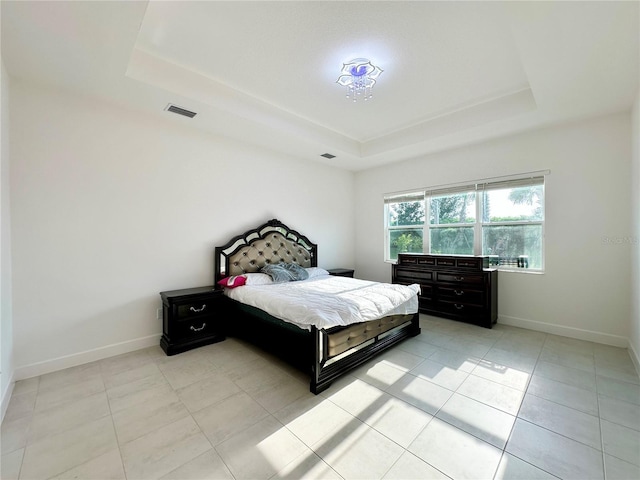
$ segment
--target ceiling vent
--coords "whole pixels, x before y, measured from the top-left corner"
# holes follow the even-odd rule
[[[165,110],[174,113],[185,116],[191,118],[192,118],[198,113],[190,111],[180,107],[172,104],[168,104]]]
[[[319,156],[329,159],[335,158],[335,155],[333,155],[329,153],[323,153],[325,154],[322,154]]]

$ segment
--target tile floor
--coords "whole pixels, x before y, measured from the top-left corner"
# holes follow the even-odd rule
[[[399,345],[340,380],[318,397],[309,393],[306,377],[248,344],[232,339],[168,358],[156,347],[17,382],[1,429],[2,479],[267,479],[271,478],[388,479],[536,479],[540,478],[587,479],[640,479],[640,383],[627,350],[500,325],[491,330],[423,315],[422,334]]]

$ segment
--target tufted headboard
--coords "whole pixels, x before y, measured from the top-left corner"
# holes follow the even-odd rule
[[[215,283],[227,276],[258,272],[264,265],[279,263],[296,263],[304,267],[317,267],[317,245],[313,243],[306,237],[291,229],[275,218],[256,228],[234,237],[227,244],[215,248],[214,269]]]

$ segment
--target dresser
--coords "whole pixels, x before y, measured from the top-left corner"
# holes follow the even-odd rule
[[[497,320],[497,287],[498,273],[496,268],[489,268],[489,258],[482,256],[466,256],[419,254],[404,254],[400,253],[396,264],[392,268],[392,282],[400,284],[420,284],[419,312],[476,324],[490,329]]]
[[[227,299],[221,289],[216,289],[212,286],[193,288],[162,292],[160,294],[163,305],[163,334],[161,338],[160,345],[167,355],[174,355],[194,348],[224,340],[223,322],[227,305]]]

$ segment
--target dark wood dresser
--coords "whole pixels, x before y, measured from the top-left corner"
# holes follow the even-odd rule
[[[167,355],[174,355],[194,348],[224,340],[223,321],[225,317],[227,299],[224,295],[222,289],[215,289],[211,286],[160,292],[163,305],[163,334],[161,338],[160,345]]]
[[[496,268],[489,268],[489,258],[481,256],[467,256],[416,254],[402,254],[398,255],[397,264],[393,265],[392,276],[392,283],[405,284],[419,283],[421,287],[421,293],[419,297],[419,309],[422,313],[473,323],[490,329],[497,320],[497,285],[498,273]]]

